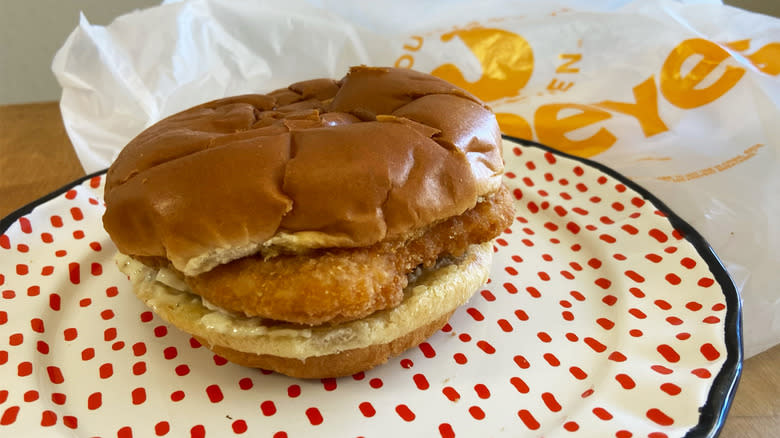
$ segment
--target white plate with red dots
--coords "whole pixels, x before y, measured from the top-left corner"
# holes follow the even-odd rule
[[[346,378],[306,381],[233,365],[152,314],[132,293],[129,282],[113,265],[114,247],[101,226],[103,174],[91,175],[7,217],[0,224],[0,436],[80,436],[87,437],[212,436],[327,437],[438,436],[652,437],[713,436],[718,434],[737,385],[741,367],[740,303],[736,290],[720,262],[699,234],[646,191],[605,167],[525,141],[505,139],[506,181],[516,200],[516,222],[497,239],[491,281],[453,315],[449,323],[427,341],[375,369]]]

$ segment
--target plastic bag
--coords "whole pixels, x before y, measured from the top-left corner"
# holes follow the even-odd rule
[[[780,262],[780,181],[778,149],[780,136],[780,20],[728,7],[713,1],[688,4],[668,1],[574,1],[540,5],[528,1],[452,2],[382,2],[290,0],[281,4],[221,0],[172,2],[120,17],[107,27],[93,26],[84,17],[54,58],[53,70],[63,88],[61,107],[66,129],[87,173],[107,167],[127,141],[160,118],[207,100],[241,93],[269,91],[314,76],[341,78],[351,64],[392,65],[433,73],[463,87],[487,101],[496,112],[504,132],[602,162],[646,187],[695,227],[709,241],[726,266],[743,297],[746,356],[753,355],[780,342],[780,294],[777,287]]]

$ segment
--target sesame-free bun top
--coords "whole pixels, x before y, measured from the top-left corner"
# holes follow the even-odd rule
[[[480,197],[497,191],[504,168],[500,150],[500,133],[494,114],[472,94],[436,77],[406,69],[353,67],[342,80],[317,79],[296,83],[266,95],[254,94],[215,100],[168,117],[140,133],[121,152],[106,174],[104,227],[120,251],[128,255],[164,257],[186,275],[197,275],[223,263],[260,252],[269,256],[279,252],[298,253],[312,248],[367,246],[388,238],[402,239],[432,223],[457,215],[475,206]]]

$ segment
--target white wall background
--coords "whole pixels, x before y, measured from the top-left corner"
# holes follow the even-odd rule
[[[61,89],[51,70],[52,59],[67,37],[78,24],[80,11],[84,12],[89,21],[94,24],[107,25],[116,17],[129,12],[159,4],[160,0],[0,0],[0,104],[6,104],[43,101],[60,100]]]
[[[59,100],[61,91],[51,71],[51,63],[55,53],[78,23],[79,11],[83,11],[90,23],[104,25],[108,24],[116,17],[136,9],[140,9],[160,4],[159,0],[0,0],[0,104],[7,104]],[[780,0],[726,0],[725,3],[758,12],[780,17]]]

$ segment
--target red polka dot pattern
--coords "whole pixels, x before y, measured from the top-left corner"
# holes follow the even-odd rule
[[[114,247],[101,228],[103,176],[87,180],[22,217],[0,235],[0,325],[4,342],[0,343],[0,420],[3,434],[20,435],[39,428],[105,436],[399,436],[494,436],[502,431],[509,436],[681,436],[698,422],[699,409],[726,355],[723,336],[726,307],[722,291],[699,254],[652,204],[617,180],[583,164],[540,149],[509,144],[506,155],[508,174],[506,181],[515,199],[517,221],[496,240],[492,280],[455,314],[439,333],[381,367],[345,378],[316,381],[295,380],[272,373],[235,366],[155,316],[134,297],[127,281],[113,266]]]

